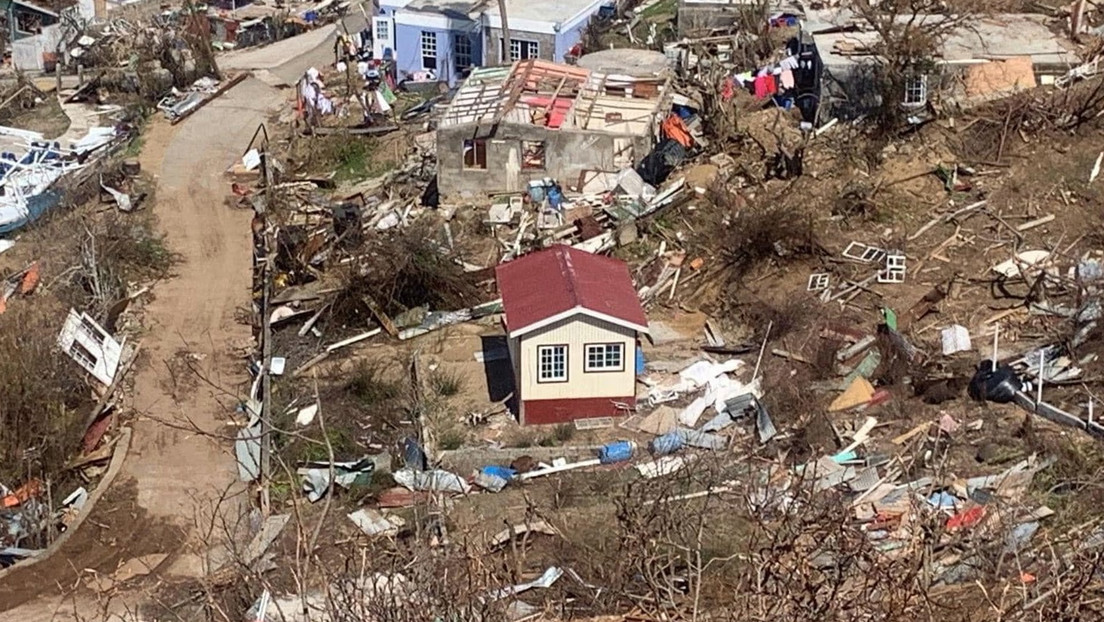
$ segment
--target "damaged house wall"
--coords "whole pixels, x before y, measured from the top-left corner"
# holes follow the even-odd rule
[[[686,37],[702,36],[719,29],[729,29],[740,23],[747,23],[749,18],[760,17],[765,21],[765,8],[759,4],[732,3],[726,2],[703,2],[699,0],[681,0],[678,5],[677,12],[677,26],[679,37]]]
[[[526,31],[511,26],[511,39],[526,42],[532,42],[538,44],[536,58],[553,61],[562,60],[555,57],[557,50],[557,38],[556,34]],[[503,64],[517,59],[509,59],[503,60],[501,49],[502,32],[500,28],[489,27],[485,29],[486,35],[486,55],[485,64],[489,66]],[[527,50],[523,50],[522,55],[529,59]]]
[[[946,36],[931,57],[916,60],[931,67],[908,80],[900,95],[900,104],[907,108],[924,109],[931,100],[945,105],[972,105],[1040,85],[1053,83],[1054,77],[1064,75],[1071,64],[1077,64],[1078,58],[1069,41],[1049,30],[1045,17],[1025,14],[1005,14],[998,17],[973,20]],[[818,24],[809,29],[822,68],[820,119],[853,119],[872,112],[882,105],[879,76],[883,60],[875,53],[881,44],[879,35],[860,24],[851,23],[836,25],[823,16],[815,15],[809,21]],[[920,29],[926,20],[939,20],[943,17],[922,15],[915,18]]]
[[[581,173],[588,170],[613,171],[636,165],[643,156],[649,153],[654,143],[653,136],[619,135],[563,128],[553,129],[530,125],[503,123],[496,130],[493,125],[463,126],[438,129],[438,187],[442,196],[481,196],[504,192],[520,192],[526,188],[529,181],[550,178],[572,185],[577,181]],[[522,142],[544,142],[545,164],[542,168],[525,168],[522,163]],[[482,168],[465,167],[464,152],[466,141],[483,141],[486,151],[486,166]]]
[[[521,192],[531,180],[555,179],[568,188],[577,184],[583,171],[615,172],[634,166],[651,151],[659,123],[670,103],[666,77],[639,78],[593,72],[581,67],[530,59],[505,67],[475,69],[437,122],[438,190],[443,198],[470,198],[505,192]]]

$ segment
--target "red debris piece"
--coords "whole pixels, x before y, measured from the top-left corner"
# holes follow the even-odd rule
[[[973,527],[982,521],[986,514],[986,510],[984,506],[975,506],[958,512],[947,520],[946,527],[951,530],[954,530]]]

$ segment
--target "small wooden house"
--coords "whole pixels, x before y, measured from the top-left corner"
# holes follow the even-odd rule
[[[635,406],[636,350],[638,334],[648,332],[647,321],[626,265],[621,261],[560,245],[497,266],[496,275],[504,309],[504,321],[518,400],[519,420],[522,425],[560,423],[586,418],[616,416],[624,406]]]

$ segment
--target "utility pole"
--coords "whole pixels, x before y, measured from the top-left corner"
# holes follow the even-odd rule
[[[1084,14],[1085,4],[1085,0],[1077,0],[1072,7],[1070,20],[1071,34],[1071,38],[1074,42],[1078,42],[1081,32],[1081,27]]]
[[[498,0],[501,21],[502,43],[500,48],[499,65],[504,65],[509,64],[512,60],[510,55],[511,47],[510,43],[511,37],[508,22],[506,0]]]

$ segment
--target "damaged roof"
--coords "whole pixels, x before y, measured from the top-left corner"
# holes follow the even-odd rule
[[[958,28],[944,41],[938,59],[948,63],[978,60],[998,60],[1027,56],[1036,64],[1064,65],[1079,62],[1074,47],[1067,39],[1051,30],[1046,17],[1032,14],[1002,14],[972,19]],[[819,53],[825,65],[834,66],[857,63],[862,57],[871,57],[870,48],[879,42],[879,34],[867,29],[848,12],[821,12],[809,17],[806,28],[812,33]],[[920,23],[926,19],[941,20],[942,16],[931,15],[918,17]]]
[[[552,129],[567,129],[597,131],[625,135],[643,135],[651,132],[655,118],[666,95],[666,78],[635,78],[630,76],[593,72],[587,69],[536,59],[518,61],[508,68],[487,68],[475,70],[460,88],[438,124],[439,128],[481,123],[494,124],[502,122],[539,125]]]
[[[648,332],[647,320],[626,264],[616,259],[594,254],[565,245],[557,245],[496,266],[496,277],[502,299],[508,335],[515,338],[577,314],[582,314],[641,332]]]

